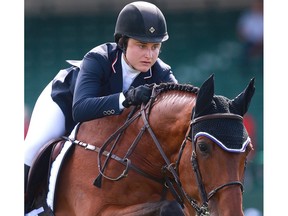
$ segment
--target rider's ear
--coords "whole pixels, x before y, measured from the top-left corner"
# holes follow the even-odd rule
[[[196,102],[194,118],[201,116],[201,114],[205,112],[205,111],[210,105],[214,95],[214,74],[212,74],[202,85],[199,90],[198,95],[197,93],[197,98]]]
[[[246,88],[245,88],[243,92],[242,92],[232,100],[232,103],[234,107],[236,107],[239,113],[238,114],[242,116],[246,113],[250,104],[252,97],[253,96],[255,91],[255,87],[254,82],[255,84],[255,78],[252,78],[250,81],[250,82]]]

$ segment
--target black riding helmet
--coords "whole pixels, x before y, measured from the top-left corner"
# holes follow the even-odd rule
[[[126,5],[121,11],[118,16],[115,28],[115,34],[114,32],[115,42],[118,44],[120,38],[125,37],[132,38],[144,42],[159,43],[165,41],[169,38],[167,31],[166,21],[164,16],[158,7],[151,3],[146,2],[142,1],[137,1]]]

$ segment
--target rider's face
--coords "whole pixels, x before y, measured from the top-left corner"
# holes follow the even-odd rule
[[[135,69],[142,72],[147,72],[152,66],[156,61],[159,55],[161,46],[161,43],[146,43],[130,38],[129,38],[126,50],[126,60],[128,64],[129,64]]]

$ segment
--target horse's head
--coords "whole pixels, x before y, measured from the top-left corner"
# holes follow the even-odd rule
[[[235,98],[231,100],[223,96],[214,95],[214,76],[212,75],[201,87],[198,94],[195,107],[192,116],[192,120],[193,126],[192,130],[193,138],[196,141],[199,136],[204,136],[216,142],[222,149],[232,152],[243,152],[250,141],[250,139],[243,123],[243,117],[247,111],[252,97],[255,90],[254,83],[254,79],[252,79],[246,89]]]
[[[254,79],[252,79],[246,89],[235,98],[231,100],[225,97],[214,94],[214,76],[211,76],[208,80],[203,83],[198,93],[195,107],[193,108],[191,126],[189,134],[192,141],[192,146],[186,148],[183,154],[184,159],[180,165],[180,169],[190,170],[190,177],[186,173],[186,177],[180,176],[185,190],[188,194],[187,197],[194,197],[198,203],[202,202],[202,207],[209,209],[210,215],[243,215],[242,206],[242,197],[244,173],[247,155],[252,148],[248,134],[243,123],[243,115],[247,112],[250,102],[255,90],[254,83]],[[191,168],[190,157],[192,162],[193,170]]]

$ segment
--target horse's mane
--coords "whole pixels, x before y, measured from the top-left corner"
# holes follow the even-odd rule
[[[186,92],[193,93],[197,95],[199,90],[199,88],[189,84],[170,83],[169,83],[162,83],[158,85],[155,85],[154,87],[157,93],[156,96],[157,96],[162,93],[165,92],[173,90],[181,91]]]

